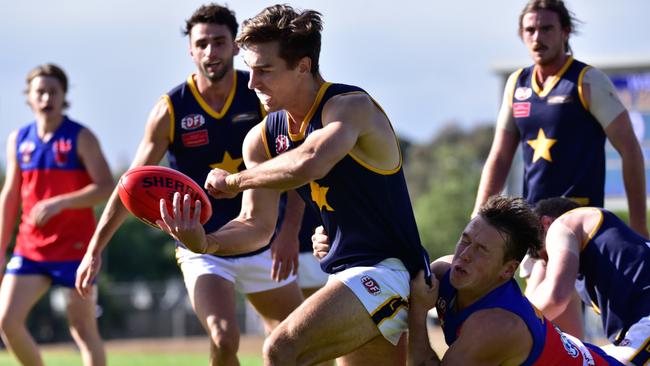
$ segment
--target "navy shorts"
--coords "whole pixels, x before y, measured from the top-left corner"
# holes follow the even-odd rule
[[[75,288],[76,271],[81,261],[80,260],[70,261],[34,261],[19,255],[13,255],[7,264],[5,273],[16,275],[41,275],[50,278],[53,285],[58,285],[69,288]]]

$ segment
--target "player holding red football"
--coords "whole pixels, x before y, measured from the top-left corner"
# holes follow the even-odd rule
[[[0,215],[2,223],[0,231],[0,269],[4,268],[4,256],[15,226],[20,207],[22,212],[13,255],[8,263],[0,291],[0,325],[3,340],[22,365],[44,365],[40,353],[25,324],[29,311],[53,284],[67,288],[67,315],[71,333],[81,352],[84,365],[101,366],[106,364],[104,349],[97,327],[95,313],[96,295],[94,283],[90,282],[87,290],[92,296],[81,297],[74,290],[75,273],[87,246],[96,224],[92,206],[107,198],[113,184],[112,176],[97,139],[89,129],[69,119],[63,112],[68,105],[65,99],[68,85],[67,77],[62,69],[52,63],[35,67],[27,76],[27,101],[35,116],[35,121],[11,133],[7,142],[7,161],[6,176],[0,199]]]
[[[220,168],[234,173],[243,168],[242,142],[247,132],[262,119],[263,113],[257,96],[247,88],[248,73],[234,70],[233,57],[239,52],[234,40],[238,26],[235,16],[229,9],[215,4],[200,6],[186,22],[185,34],[189,36],[189,51],[197,70],[182,83],[161,98],[151,112],[139,148],[130,167],[158,164],[166,152],[171,167],[181,171],[202,184],[212,168]],[[238,365],[239,328],[236,321],[235,290],[242,292],[261,316],[267,331],[273,329],[303,300],[293,274],[274,282],[271,276],[273,267],[271,251],[267,245],[237,256],[228,257],[193,253],[179,243],[176,255],[194,311],[211,339],[211,365]],[[101,265],[101,252],[127,215],[115,189],[102,215],[85,257],[78,270],[76,286],[80,293],[86,294]],[[204,228],[209,231],[215,231],[239,213],[242,199],[240,195],[235,198],[212,203],[214,214]]]

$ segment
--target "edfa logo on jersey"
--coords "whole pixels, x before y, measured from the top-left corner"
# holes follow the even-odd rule
[[[181,139],[184,147],[194,147],[203,146],[209,144],[209,138],[208,131],[204,129],[196,130],[205,125],[205,117],[201,114],[192,114],[184,116],[181,120],[181,130],[190,131],[192,132],[182,132]]]

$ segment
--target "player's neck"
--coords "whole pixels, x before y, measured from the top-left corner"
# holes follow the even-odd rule
[[[458,290],[455,306],[457,311],[460,311],[470,306],[481,299],[487,295],[495,289],[507,282],[507,281],[502,280],[497,281],[497,282],[490,284],[485,287],[477,288],[466,288]]]
[[[61,114],[51,116],[37,115],[36,116],[37,132],[39,137],[43,140],[48,140],[52,133],[56,131],[62,123],[64,116]]]
[[[550,77],[557,75],[566,63],[570,55],[565,53],[563,53],[556,58],[552,61],[548,63],[543,64],[536,64],[535,71],[536,69],[536,77],[538,81],[542,84]]]
[[[289,117],[290,124],[295,124],[300,126],[303,121],[310,111],[315,102],[320,89],[325,82],[323,78],[319,75],[309,79],[302,83],[298,89],[294,94],[296,97],[293,103],[285,108]]]
[[[214,82],[208,79],[199,73],[193,75],[198,90],[201,96],[210,107],[217,111],[221,110],[233,87],[235,76],[234,69],[230,69],[220,80]]]

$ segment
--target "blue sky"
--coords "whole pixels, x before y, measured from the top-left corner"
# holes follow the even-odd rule
[[[426,142],[446,123],[468,126],[494,121],[501,98],[501,80],[495,73],[495,68],[525,66],[529,61],[528,55],[517,35],[517,20],[524,0],[476,1],[353,1],[290,1],[293,6],[318,10],[325,16],[321,67],[325,80],[359,85],[367,90],[386,110],[399,134],[417,142]],[[68,98],[72,106],[67,114],[91,128],[98,137],[113,169],[123,168],[130,162],[141,136],[150,109],[161,95],[185,79],[194,68],[187,50],[187,40],[179,33],[185,20],[203,1],[150,0],[128,1],[63,0],[59,1],[22,0],[1,2],[0,11],[0,137],[4,142],[11,131],[30,121],[32,116],[22,93],[27,72],[38,63],[55,62],[67,71],[71,85]],[[611,63],[650,62],[650,21],[650,1],[644,0],[570,0],[566,3],[583,23],[571,41],[576,57],[597,66]],[[238,0],[230,3],[240,21],[253,15],[273,2]],[[1,148],[0,163],[4,166],[6,151]],[[236,66],[245,68],[238,56]]]

